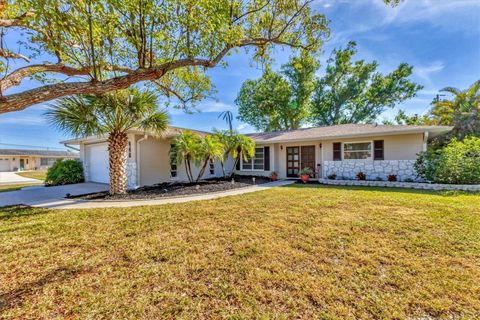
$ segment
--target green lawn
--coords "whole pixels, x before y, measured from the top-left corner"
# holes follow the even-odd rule
[[[4,192],[13,191],[19,190],[25,187],[38,185],[40,184],[13,184],[11,185],[0,185],[0,192]],[[0,210],[2,210],[1,207]]]
[[[480,194],[438,193],[390,189],[386,190],[334,187],[295,186],[208,201],[150,207],[64,211],[16,207],[0,209],[0,314],[5,318],[64,318],[81,319],[114,318],[122,319],[159,318],[205,319],[210,318],[251,319],[316,319],[405,319],[472,319],[480,317]]]
[[[30,171],[18,172],[16,174],[23,177],[41,180],[44,181],[46,177],[47,171],[45,170],[38,170],[34,171]]]

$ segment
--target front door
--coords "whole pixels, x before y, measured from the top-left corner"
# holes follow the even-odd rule
[[[314,172],[315,172],[315,146],[302,146],[301,149],[301,169],[308,167],[309,168]],[[313,178],[313,173],[312,176]]]
[[[24,159],[20,159],[20,166],[19,170],[21,171],[25,170],[25,161]]]
[[[286,148],[287,154],[287,177],[298,177],[298,175],[300,164],[300,147],[288,147]]]

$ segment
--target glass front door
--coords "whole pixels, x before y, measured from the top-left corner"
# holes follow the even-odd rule
[[[287,154],[287,177],[298,177],[300,162],[300,147],[288,147],[286,148]]]

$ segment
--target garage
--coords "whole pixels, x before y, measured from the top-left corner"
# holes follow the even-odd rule
[[[92,182],[105,183],[109,183],[109,176],[108,143],[100,143],[98,144],[86,145],[85,149],[86,153],[88,176],[88,180]]]
[[[0,172],[6,172],[11,170],[10,167],[10,159],[8,158],[0,158]]]

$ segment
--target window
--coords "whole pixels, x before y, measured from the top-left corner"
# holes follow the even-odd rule
[[[257,147],[259,148],[255,148],[255,156],[252,158],[248,158],[245,162],[245,160],[242,156],[242,166],[241,170],[264,170],[264,147]]]
[[[176,155],[172,154],[170,156],[170,170],[171,178],[173,178],[177,177],[177,162]],[[176,146],[172,145],[171,145],[171,150]]]
[[[131,158],[132,154],[131,141],[128,141],[128,158]]]
[[[344,159],[347,160],[362,160],[371,159],[372,155],[372,143],[370,142],[361,142],[359,143],[344,143],[343,154],[344,152]]]
[[[375,140],[374,143],[374,160],[384,160],[384,141],[382,140]]]
[[[215,167],[214,162],[211,158],[209,161],[209,169],[210,175],[214,175],[215,171]]]
[[[41,158],[40,161],[40,165],[43,166],[52,166],[55,161],[55,159],[53,158]]]

